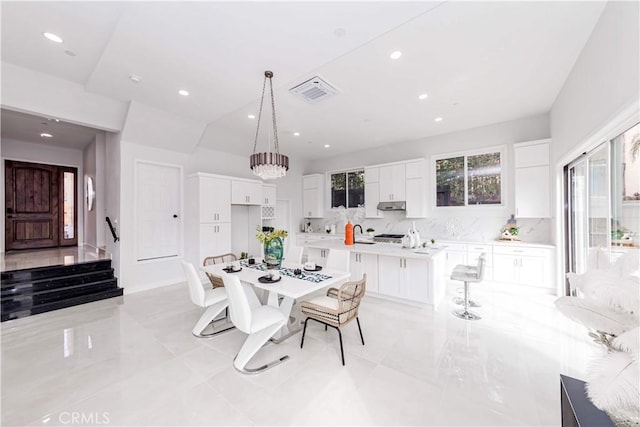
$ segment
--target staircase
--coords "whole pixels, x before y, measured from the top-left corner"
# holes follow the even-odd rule
[[[5,321],[86,303],[123,295],[123,289],[118,287],[113,268],[111,268],[111,260],[106,259],[64,266],[62,265],[2,272],[0,285],[1,321]]]

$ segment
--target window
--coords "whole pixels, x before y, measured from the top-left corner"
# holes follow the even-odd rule
[[[355,208],[364,205],[364,170],[356,170],[358,171],[339,172],[331,174],[331,207],[336,208],[342,206],[348,208]]]
[[[441,158],[435,160],[436,188],[436,206],[500,205],[502,201],[502,189],[501,150],[476,154]]]

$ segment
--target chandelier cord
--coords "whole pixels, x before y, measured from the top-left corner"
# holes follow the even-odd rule
[[[260,126],[261,121],[261,117],[263,109],[264,97],[267,78],[265,74],[265,79],[264,77],[262,92],[258,118],[257,123],[256,132],[255,136],[254,143],[253,153],[256,153],[257,144]]]
[[[275,103],[272,83],[272,79],[273,73],[270,72],[269,79],[270,92],[271,96],[272,114],[273,126],[274,140],[275,152],[279,154],[279,144],[277,130]]]

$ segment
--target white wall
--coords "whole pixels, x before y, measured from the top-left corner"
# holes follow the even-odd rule
[[[78,186],[77,197],[78,207],[83,205],[84,195],[84,186],[82,185],[83,169],[83,152],[79,150],[49,146],[42,144],[37,144],[7,139],[3,139],[2,144],[1,161],[2,159],[1,172],[2,176],[5,177],[4,164],[4,160],[10,160],[30,162],[74,167],[78,169]],[[78,243],[84,242],[84,221],[81,209],[77,214],[78,224]],[[5,249],[4,228],[4,215],[0,215],[1,227],[3,231],[1,246],[3,253]],[[4,184],[2,193],[3,207],[4,205]]]
[[[607,4],[595,28],[563,86],[550,111],[551,133],[553,140],[552,153],[553,165],[573,151],[573,155],[580,151],[589,137],[606,125],[630,105],[638,103],[640,88],[639,58],[640,54],[640,3],[615,1]]]
[[[455,237],[473,240],[490,240],[498,237],[500,228],[515,210],[515,199],[513,157],[513,143],[549,138],[549,119],[547,114],[534,116],[453,133],[435,136],[415,141],[401,143],[352,153],[348,155],[310,162],[306,166],[305,173],[319,173],[424,157],[427,161],[428,219],[415,220],[419,230],[430,238],[449,239],[454,237],[450,231],[451,227],[459,229]],[[435,193],[432,180],[432,155],[474,150],[502,145],[506,146],[506,157],[503,161],[505,184],[504,207],[485,207],[433,208]],[[405,233],[413,220],[405,220],[403,212],[387,212],[384,219],[370,219],[361,221],[365,229],[369,227],[375,228],[377,233]],[[548,243],[551,238],[549,220],[519,220],[525,240]],[[324,225],[336,223],[339,233],[345,223],[333,212],[327,211],[324,220],[310,221],[320,231],[324,231]]]
[[[14,65],[3,61],[1,65],[2,77],[1,85],[2,93],[1,106],[12,110],[35,114],[41,116],[55,117],[65,121],[103,130],[118,131],[122,129],[127,109],[126,103],[85,91],[83,86],[75,83]]]
[[[609,2],[564,84],[550,111],[552,141],[551,154],[555,186],[552,190],[554,215],[552,232],[557,248],[558,293],[563,294],[561,287],[564,282],[563,273],[567,269],[564,265],[565,258],[564,241],[562,174],[562,168],[583,152],[590,150],[600,143],[621,133],[640,120],[640,71],[639,67],[640,47],[640,4],[636,2]]]
[[[82,199],[79,203],[79,208],[81,205],[84,216],[84,244],[97,248],[105,247],[105,211],[106,207],[105,144],[106,137],[104,132],[99,132],[93,141],[88,144],[83,151],[83,156],[84,174],[78,177],[78,183],[86,192],[86,186],[87,178],[90,177],[94,180],[95,192],[94,210],[89,211],[86,204]]]
[[[105,217],[109,216],[116,229],[117,236],[120,234],[119,219],[120,219],[121,193],[121,134],[107,133],[105,144]],[[112,255],[112,266],[114,269],[116,277],[120,278],[120,242],[115,242],[111,234],[105,220],[104,224],[105,244],[108,252]]]
[[[95,139],[87,145],[83,151],[83,157],[84,173],[78,177],[78,185],[82,187],[86,191],[88,178],[91,177],[96,182],[96,141]],[[95,202],[93,211],[87,209],[86,201],[81,199],[77,207],[82,207],[82,211],[84,215],[84,243],[97,249],[96,224],[96,215],[97,211]],[[96,183],[96,201],[101,193]]]

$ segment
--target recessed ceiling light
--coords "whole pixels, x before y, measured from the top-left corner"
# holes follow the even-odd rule
[[[433,120],[436,122],[440,122],[444,119],[441,117],[437,117]]]
[[[325,144],[324,147],[325,148],[330,148],[330,145],[329,144]]]
[[[251,114],[250,113],[247,117],[250,119],[255,119],[256,117],[255,115]]]
[[[293,135],[296,136],[300,136],[300,133],[298,132],[294,132]]]
[[[55,34],[47,32],[44,32],[43,35],[44,37],[53,42],[58,43],[62,43],[63,41],[63,39],[59,36]]]
[[[189,92],[186,90],[182,89],[177,92],[182,96],[189,96]]]
[[[426,93],[422,93],[424,94],[420,94],[418,98],[421,100],[423,100],[427,98],[428,98],[428,94]]]
[[[52,135],[48,133],[42,133],[39,135],[43,138],[52,138]]]
[[[130,80],[135,83],[140,83],[141,81],[141,77],[137,75],[133,74],[130,74],[129,77]]]
[[[395,51],[391,53],[390,56],[391,59],[397,59],[401,57],[402,53],[401,51]]]

